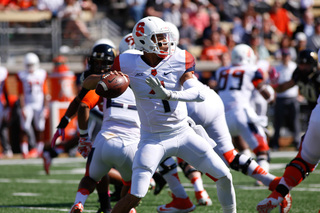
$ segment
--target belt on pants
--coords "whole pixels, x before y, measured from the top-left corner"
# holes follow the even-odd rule
[[[126,104],[118,103],[111,101],[107,101],[107,108],[113,107],[122,108],[134,110],[137,110],[137,107],[134,105],[130,105]]]

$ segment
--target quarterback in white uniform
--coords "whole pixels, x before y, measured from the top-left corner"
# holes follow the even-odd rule
[[[44,141],[45,120],[47,117],[49,112],[48,109],[48,102],[47,97],[48,91],[46,82],[47,80],[47,72],[39,67],[39,59],[37,55],[33,53],[26,53],[24,61],[26,69],[24,71],[20,71],[17,75],[19,97],[21,109],[20,114],[20,123],[23,134],[21,142],[22,149],[22,153],[24,158],[31,157],[36,157],[41,156],[44,146]],[[34,128],[36,136],[37,144],[37,148],[33,148],[28,155],[28,148],[27,137],[26,132],[30,131],[32,127],[32,123],[34,124]]]
[[[205,98],[202,92],[203,87],[196,82],[193,78],[193,74],[195,67],[194,57],[186,51],[179,50],[175,52],[175,43],[171,37],[171,32],[163,20],[156,17],[145,17],[136,24],[132,32],[137,50],[143,50],[144,55],[122,54],[115,59],[112,70],[120,71],[126,74],[130,77],[130,85],[135,95],[139,115],[141,124],[141,137],[133,164],[133,168],[131,192],[121,199],[113,208],[113,212],[127,212],[138,203],[147,193],[150,179],[161,161],[171,156],[176,156],[185,160],[207,175],[216,182],[219,200],[222,206],[223,212],[236,212],[236,201],[234,188],[232,182],[232,177],[228,168],[212,148],[213,144],[209,144],[205,139],[200,136],[188,125],[186,101],[203,101]],[[188,84],[190,89],[183,90]],[[173,198],[180,199],[183,203],[185,198]],[[192,204],[189,211],[194,209]]]
[[[222,100],[225,106],[226,118],[229,130],[232,137],[241,136],[246,141],[257,157],[257,162],[264,170],[269,171],[269,148],[265,133],[261,124],[260,117],[257,115],[250,102],[253,91],[257,89],[267,101],[272,97],[263,81],[262,73],[257,66],[252,63],[252,57],[254,57],[254,51],[247,45],[243,44],[239,44],[232,49],[231,59],[232,65],[227,67],[223,67],[217,70],[216,74],[216,78],[218,81],[218,93]]]

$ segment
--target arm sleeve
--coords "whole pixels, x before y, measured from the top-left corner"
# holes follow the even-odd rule
[[[100,96],[95,93],[95,90],[90,90],[84,97],[81,102],[86,104],[90,109],[94,108],[98,102],[100,98]]]
[[[183,88],[184,86],[185,90],[179,91],[171,91],[171,97],[168,99],[170,100],[177,101],[194,102],[192,101],[201,102],[205,100],[205,95],[204,91],[205,89],[205,85],[204,85],[196,79],[194,78],[193,78],[186,80],[183,84]]]

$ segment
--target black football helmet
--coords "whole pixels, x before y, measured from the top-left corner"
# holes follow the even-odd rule
[[[318,62],[318,54],[315,52],[309,49],[306,49],[299,52],[297,60],[297,64],[300,65],[304,64],[306,65],[310,65],[310,70],[315,71],[317,70]]]
[[[116,53],[115,49],[111,46],[107,44],[99,44],[95,46],[94,46],[92,50],[92,52],[88,60],[88,64],[90,72],[96,74],[100,74],[105,72],[109,70],[114,62],[115,56],[116,58]]]

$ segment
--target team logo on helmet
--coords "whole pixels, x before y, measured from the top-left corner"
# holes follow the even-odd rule
[[[141,23],[137,24],[136,29],[136,36],[139,37],[143,36],[144,32],[145,32],[144,29],[145,23],[143,22],[139,22]]]

